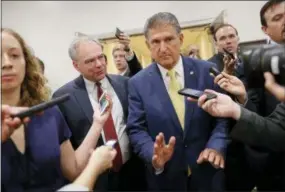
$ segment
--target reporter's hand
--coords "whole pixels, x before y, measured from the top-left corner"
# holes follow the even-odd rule
[[[117,153],[117,151],[110,146],[100,146],[93,151],[89,160],[90,163],[93,163],[94,167],[98,173],[98,174],[102,174],[105,171],[113,166],[113,161]]]
[[[211,99],[207,101],[206,102],[207,97],[205,94],[201,96],[198,100],[198,105],[200,107],[211,115],[215,117],[234,118],[232,119],[238,120],[240,117],[240,112],[241,114],[240,108],[241,107],[237,104],[227,95],[216,92],[212,90],[206,90],[203,92],[207,93],[211,93],[217,95],[217,98]],[[188,97],[187,100],[192,101],[197,101],[195,99]]]
[[[119,43],[124,45],[125,47],[125,49],[130,49],[130,39],[128,35],[124,33],[121,33],[119,37]]]
[[[236,62],[237,64],[237,57],[236,59],[232,59],[230,56],[226,55],[225,55],[223,59],[224,66],[223,71],[224,72],[230,75],[231,75],[234,73]]]
[[[228,74],[224,72],[223,72],[216,77],[215,76],[214,82],[220,86],[223,89],[233,95],[236,96],[237,100],[242,104],[244,104],[246,100],[246,90],[244,85],[242,81],[236,77]]]
[[[169,161],[172,156],[174,151],[175,141],[175,137],[171,137],[168,144],[165,143],[165,141],[163,133],[159,133],[156,137],[156,139],[154,145],[154,150],[153,154],[152,163],[153,167],[158,170],[164,168],[165,163]]]
[[[108,100],[109,104],[109,105],[106,109],[104,113],[101,116],[100,111],[100,104],[95,104],[93,118],[93,123],[95,123],[95,124],[100,126],[102,128],[104,125],[106,121],[111,113],[113,104],[110,96],[107,93],[106,99]]]
[[[225,165],[224,158],[222,155],[222,154],[215,150],[213,149],[207,148],[201,152],[197,160],[197,163],[200,164],[204,162],[208,162],[212,164],[213,167],[218,168],[224,168]]]
[[[274,77],[271,73],[267,72],[265,74],[264,72],[265,82],[265,86],[268,91],[272,94],[280,101],[285,101],[285,87],[280,86],[282,85],[277,84]]]
[[[8,140],[13,133],[15,129],[16,129],[21,126],[20,125],[24,123],[28,123],[30,119],[28,118],[24,118],[22,121],[21,119],[16,117],[14,118],[11,117],[11,115],[16,114],[24,110],[26,110],[29,108],[25,107],[13,107],[6,105],[2,105],[1,108],[1,125],[2,129],[1,136],[1,142],[4,142]]]

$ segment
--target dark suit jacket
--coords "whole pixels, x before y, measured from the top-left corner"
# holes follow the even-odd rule
[[[60,88],[54,93],[53,97],[57,97],[67,93],[71,95],[70,99],[64,103],[59,105],[60,110],[64,116],[67,123],[70,128],[72,133],[71,142],[74,148],[78,148],[84,139],[88,132],[90,128],[93,121],[93,114],[94,112],[87,93],[83,77],[79,75],[79,77],[68,83]],[[116,93],[122,105],[125,119],[127,118],[128,112],[128,91],[127,86],[128,78],[118,75],[108,75],[107,77],[112,86]],[[131,188],[124,190],[140,190],[141,185],[137,182],[140,180],[143,181],[144,175],[139,171],[143,169],[143,164],[136,160],[132,162],[133,158],[126,163],[129,165],[127,173],[131,172],[131,174],[123,173],[124,176],[129,177],[129,181],[131,181],[129,187]],[[103,174],[96,183],[95,189],[102,191],[110,188],[108,181],[108,174]],[[103,145],[102,137],[101,136],[98,142],[97,146]],[[135,173],[137,169],[139,173]],[[134,184],[138,184],[137,188]]]
[[[254,146],[245,145],[242,143],[233,139],[231,143],[229,144],[228,149],[227,163],[232,163],[229,161],[237,162],[241,165],[243,161],[247,167],[238,167],[238,165],[229,165],[233,167],[227,166],[229,170],[228,172],[226,169],[226,173],[237,175],[236,173],[229,173],[235,170],[234,172],[240,172],[239,168],[240,169],[247,169],[258,173],[263,172],[268,176],[267,169],[271,170],[276,169],[280,161],[280,156],[278,153],[274,153],[270,150]],[[251,111],[258,113],[259,115],[266,116],[270,114],[274,110],[276,106],[279,102],[271,95],[263,88],[254,88],[247,89],[248,101],[245,107]],[[217,64],[219,70],[222,71],[224,67],[223,58],[222,54],[215,54],[209,61]],[[247,80],[244,74],[243,66],[239,66],[235,72],[235,76],[239,78],[247,87]],[[235,121],[232,121],[231,123],[230,130],[235,125]],[[230,96],[234,98],[231,94]],[[241,177],[240,175],[236,177]]]
[[[131,77],[133,76],[141,70],[142,70],[142,68],[141,64],[137,58],[136,54],[134,52],[134,56],[132,60],[128,61],[127,60],[128,66],[128,68],[125,74],[123,75],[126,77]]]
[[[129,133],[130,140],[136,153],[145,161],[152,174],[154,173],[151,163],[153,152],[153,148],[155,137],[162,131],[167,142],[172,135],[176,138],[176,143],[174,153],[170,161],[166,164],[165,169],[159,176],[156,190],[171,190],[175,191],[187,189],[187,168],[189,164],[191,166],[193,179],[198,177],[199,173],[199,167],[196,162],[200,153],[206,148],[212,148],[224,154],[227,146],[227,120],[214,118],[197,106],[196,103],[190,102],[185,99],[185,127],[183,131],[165,86],[158,67],[155,62],[133,77],[129,81],[129,113],[127,126]],[[183,57],[183,62],[185,81],[185,88],[190,88],[199,90],[210,89],[218,90],[213,84],[213,79],[209,74],[209,70],[211,63],[204,61]],[[208,190],[211,188],[211,183],[206,182],[212,179],[214,168],[208,166],[203,170],[203,174],[196,180],[197,189]],[[152,180],[157,176],[149,176],[148,180]]]
[[[242,108],[241,112],[241,116],[231,133],[232,137],[245,143],[255,146],[259,146],[271,149],[271,150],[285,152],[285,103],[280,103],[277,107],[269,117],[262,117],[257,114],[246,109]]]
[[[284,186],[277,187],[278,189],[283,188],[282,190],[285,190],[285,174],[284,176],[285,170],[285,103],[280,103],[270,116],[265,118],[260,116],[257,114],[247,110],[247,109],[242,108],[240,120],[236,124],[231,133],[231,136],[235,139],[252,146],[256,146],[266,148],[272,151],[276,151],[278,155],[275,160],[272,161],[273,164],[271,168],[272,170],[276,170],[276,175],[279,175],[280,178],[277,186],[282,185]]]

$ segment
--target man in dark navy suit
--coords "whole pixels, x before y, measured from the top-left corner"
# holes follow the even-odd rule
[[[203,91],[204,89],[211,88],[215,89],[213,79],[209,74],[209,69],[212,64],[208,62],[181,56],[180,49],[183,42],[183,35],[177,18],[172,13],[157,13],[147,20],[145,28],[145,35],[151,55],[155,62],[150,65],[138,73],[129,80],[129,113],[127,126],[128,128],[130,140],[135,151],[147,165],[148,171],[148,182],[150,189],[155,190],[190,191],[207,191],[212,190],[223,191],[223,186],[222,169],[224,166],[224,157],[227,144],[227,120],[214,118],[199,109],[196,103],[191,103],[186,101],[184,96],[179,95],[178,92],[181,88],[189,88]]]
[[[98,41],[88,37],[79,37],[73,41],[69,49],[69,54],[75,68],[80,74],[80,76],[61,87],[52,95],[55,97],[68,93],[71,95],[70,100],[60,105],[59,107],[65,118],[72,132],[71,142],[74,148],[79,147],[84,138],[87,134],[93,120],[93,106],[98,104],[98,100],[105,91],[112,98],[113,105],[111,114],[104,127],[100,138],[98,142],[97,146],[103,145],[107,141],[115,138],[118,142],[116,146],[117,154],[113,164],[113,168],[107,173],[100,176],[96,183],[95,189],[101,191],[135,191],[144,189],[144,185],[143,181],[145,177],[143,173],[144,165],[133,155],[126,132],[126,120],[128,113],[128,97],[127,86],[128,78],[120,75],[106,75],[106,60],[103,53],[102,47]]]

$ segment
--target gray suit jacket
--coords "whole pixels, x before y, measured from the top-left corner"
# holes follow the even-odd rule
[[[250,145],[263,147],[268,148],[274,151],[279,151],[285,152],[285,102],[279,104],[270,116],[266,117],[262,117],[255,113],[248,110],[244,108],[241,108],[241,115],[240,119],[232,130],[231,135],[233,138]]]

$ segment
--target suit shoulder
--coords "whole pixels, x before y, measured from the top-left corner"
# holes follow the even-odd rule
[[[193,62],[195,67],[204,69],[208,69],[213,66],[214,66],[215,68],[216,64],[209,61],[202,60],[190,58],[187,58],[189,62]]]
[[[108,75],[112,80],[119,81],[128,81],[129,79],[130,78],[122,75],[110,74]]]
[[[73,87],[74,87],[74,83],[75,79],[71,81],[70,81],[59,88],[52,94],[55,95],[61,95],[66,93],[70,93],[68,92],[72,91]]]
[[[153,63],[149,65],[141,70],[133,76],[130,78],[130,82],[137,81],[141,79],[145,79],[145,78],[149,73],[149,72],[153,71],[153,69],[155,66],[155,64]]]

